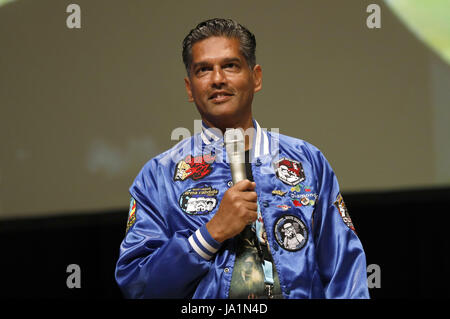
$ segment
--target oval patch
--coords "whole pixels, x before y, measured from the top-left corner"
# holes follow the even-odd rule
[[[181,194],[179,201],[179,205],[182,210],[186,213],[192,215],[202,215],[210,213],[217,205],[218,201],[216,197],[219,191],[206,184],[203,184],[196,187],[188,189]]]

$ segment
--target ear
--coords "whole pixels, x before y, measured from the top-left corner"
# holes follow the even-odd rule
[[[194,100],[192,94],[191,86],[190,81],[188,77],[185,77],[184,80],[189,102],[193,102]]]
[[[254,66],[253,71],[254,88],[254,92],[257,92],[261,90],[262,88],[262,70],[261,66],[257,64],[257,65]]]

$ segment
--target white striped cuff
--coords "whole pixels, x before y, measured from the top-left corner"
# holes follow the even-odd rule
[[[194,233],[188,239],[189,242],[194,251],[198,253],[201,257],[209,261],[219,249],[222,244],[218,242],[213,238],[212,238],[207,229],[205,224]]]

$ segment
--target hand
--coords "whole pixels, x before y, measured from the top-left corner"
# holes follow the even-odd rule
[[[237,183],[226,191],[223,197],[217,212],[213,217],[206,225],[209,232],[216,241],[221,242],[238,234],[250,223],[254,222],[257,218],[257,193],[254,191],[256,184],[246,179]]]

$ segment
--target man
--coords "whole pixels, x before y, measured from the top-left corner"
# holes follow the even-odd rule
[[[187,72],[185,84],[189,100],[195,103],[202,119],[202,132],[180,142],[170,150],[150,160],[139,173],[130,189],[131,197],[130,214],[126,235],[122,243],[116,269],[116,280],[127,298],[368,298],[365,255],[360,241],[347,220],[342,219],[339,209],[345,209],[336,178],[330,166],[320,151],[304,141],[279,134],[272,134],[262,129],[252,116],[253,95],[262,88],[262,70],[255,60],[256,39],[246,28],[231,20],[213,19],[201,23],[187,35],[183,42],[183,59]],[[249,133],[245,140],[247,178],[232,186],[230,168],[226,160],[223,134],[229,128],[240,128]],[[198,196],[218,202],[210,212],[205,210],[188,212],[184,203],[192,196]],[[297,200],[304,197],[318,198],[304,206]]]

